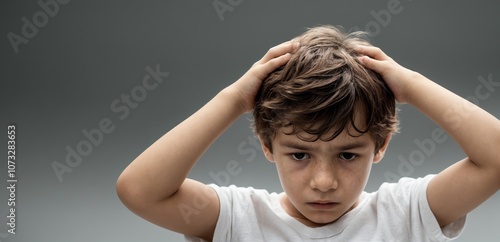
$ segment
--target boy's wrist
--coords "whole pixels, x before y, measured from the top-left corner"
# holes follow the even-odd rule
[[[216,96],[216,98],[229,105],[230,105],[230,109],[237,113],[238,116],[244,114],[246,111],[245,105],[243,100],[242,99],[240,94],[232,89],[231,86],[229,86],[220,91]]]
[[[430,80],[421,74],[415,71],[411,71],[409,74],[408,81],[405,86],[404,90],[405,90],[404,94],[403,94],[405,98],[404,102],[410,104],[410,105],[414,105],[416,100],[414,99],[422,98],[420,97],[425,96],[425,93],[422,93],[420,88],[422,85],[426,85],[426,82],[431,82]]]

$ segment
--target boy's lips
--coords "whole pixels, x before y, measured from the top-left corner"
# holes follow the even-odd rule
[[[323,210],[327,210],[332,209],[338,206],[341,203],[330,201],[314,201],[312,202],[307,202],[306,204],[311,207],[315,209]]]

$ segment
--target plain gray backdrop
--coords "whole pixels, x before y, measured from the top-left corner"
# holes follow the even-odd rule
[[[158,138],[199,108],[220,90],[237,79],[271,47],[298,35],[308,28],[323,24],[341,25],[347,30],[367,30],[373,35],[371,41],[404,66],[419,72],[456,93],[477,103],[496,117],[500,117],[500,60],[500,3],[493,1],[422,1],[417,0],[351,1],[255,1],[246,0],[186,1],[27,1],[5,0],[0,3],[1,64],[0,113],[3,144],[0,148],[4,162],[0,162],[0,180],[7,184],[7,125],[16,124],[17,185],[16,196],[16,235],[7,235],[8,189],[0,190],[0,241],[44,242],[91,241],[182,241],[182,237],[139,218],[124,207],[116,196],[115,183],[118,176],[131,161]],[[465,156],[450,137],[443,142],[423,147],[417,143],[431,140],[437,126],[411,106],[401,105],[401,132],[394,136],[385,159],[374,167],[366,191],[374,191],[383,182],[402,176],[418,177],[438,172]],[[189,176],[207,183],[232,184],[281,191],[275,169],[262,155],[249,128],[251,116],[247,115],[240,118],[204,155]],[[466,227],[459,241],[499,241],[500,193],[496,195],[468,215]],[[142,85],[148,67],[170,73],[155,88],[145,89]],[[91,140],[84,133],[96,134],[101,122],[108,123],[108,132]],[[238,174],[223,177],[228,163],[241,167]],[[484,86],[481,78],[495,82],[497,86]],[[131,96],[130,105],[122,100],[122,94]],[[82,152],[79,159],[69,151]],[[62,172],[58,178],[55,166]]]

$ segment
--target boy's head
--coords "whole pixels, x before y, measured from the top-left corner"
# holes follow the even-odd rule
[[[382,159],[390,136],[397,128],[395,99],[391,91],[379,75],[363,67],[358,61],[354,49],[356,45],[369,43],[360,38],[360,33],[347,35],[330,25],[311,29],[299,37],[300,47],[292,56],[286,65],[276,70],[264,81],[256,98],[254,113],[254,128],[261,141],[266,158],[276,164],[280,180],[286,196],[282,197],[281,204],[287,213],[310,226],[319,226],[334,221],[358,205],[360,196],[366,185],[372,165]]]
[[[375,142],[375,152],[382,146],[387,136],[397,130],[397,122],[395,100],[393,95],[389,88],[378,74],[362,66],[357,59],[357,54],[354,49],[357,44],[370,45],[363,37],[363,32],[346,34],[339,29],[332,26],[322,26],[310,29],[295,40],[300,42],[300,47],[292,56],[286,65],[274,71],[263,83],[257,96],[254,112],[254,130],[261,139],[266,147],[272,152],[272,141],[279,129],[285,127],[291,128],[288,134],[293,134],[306,141],[314,141],[318,139],[326,141],[334,139],[345,129],[349,127],[358,133],[371,135]],[[357,112],[366,120],[360,125],[354,125]],[[301,131],[310,134],[307,138],[300,135]]]

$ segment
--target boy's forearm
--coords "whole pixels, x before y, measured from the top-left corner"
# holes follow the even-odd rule
[[[176,192],[185,179],[191,169],[195,163],[215,139],[243,113],[240,107],[230,93],[222,91],[199,110],[167,133],[159,139],[140,155],[128,166],[120,177],[127,185],[128,189],[132,189],[131,193],[139,195],[145,200],[152,202],[156,202],[169,197]]]
[[[496,168],[500,169],[500,162],[497,150],[500,145],[500,121],[489,113],[469,102],[465,99],[440,86],[419,74],[415,72],[415,79],[409,83],[408,89],[408,102],[417,108],[448,132],[453,139],[458,143],[470,159],[478,166],[486,166],[489,168]]]

